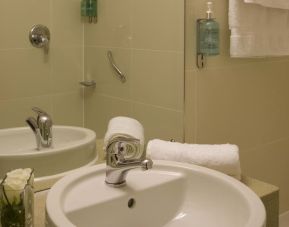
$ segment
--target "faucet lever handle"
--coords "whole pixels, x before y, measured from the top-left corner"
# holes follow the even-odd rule
[[[38,107],[32,107],[32,110],[39,115],[47,115],[48,116],[47,112],[44,111]]]

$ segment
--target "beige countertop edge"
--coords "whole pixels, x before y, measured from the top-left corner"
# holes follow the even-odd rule
[[[246,176],[242,176],[242,178],[241,182],[243,183],[255,192],[261,199],[267,197],[265,196],[270,195],[274,193],[278,193],[279,192],[279,188],[274,185],[255,179]]]

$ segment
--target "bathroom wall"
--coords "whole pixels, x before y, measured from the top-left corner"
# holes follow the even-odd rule
[[[37,106],[45,110],[52,115],[55,124],[79,125],[83,126],[83,92],[78,83],[83,77],[83,25],[79,14],[79,0],[25,0],[27,1],[17,0],[12,1],[6,0],[0,0],[0,108],[0,128],[16,127],[25,125],[25,119],[29,116],[34,115],[31,110],[31,106]],[[51,40],[49,54],[44,54],[43,49],[38,49],[32,46],[27,38],[31,27],[35,24],[42,24],[48,26],[51,32]]]
[[[143,124],[145,129],[146,139],[157,138],[169,139],[173,138],[178,141],[183,141],[184,66],[184,1],[168,0],[98,0],[98,23],[85,25],[85,78],[96,80],[96,88],[87,88],[85,92],[85,126],[95,130],[98,138],[103,138],[109,119],[115,116],[122,115],[136,118]],[[127,77],[127,83],[121,83],[108,63],[107,54],[108,49],[112,51],[116,63]]]
[[[79,13],[79,0],[36,0],[16,1],[0,0],[0,128],[12,127],[25,125],[25,117],[32,115],[30,107],[39,106],[51,114],[55,124],[82,125],[84,116],[86,126],[96,130],[99,138],[103,136],[107,122],[112,116],[125,115],[137,118],[144,124],[148,138],[159,137],[166,139],[172,138],[181,141],[183,137],[183,11],[183,2],[172,0],[145,1],[135,0],[99,0],[99,14],[98,23],[83,26]],[[289,182],[287,177],[289,170],[289,107],[288,103],[289,91],[289,58],[241,59],[230,59],[229,54],[229,35],[227,15],[228,0],[216,0],[216,16],[221,26],[221,55],[208,59],[206,68],[200,70],[195,67],[195,19],[204,16],[206,0],[186,0],[185,73],[186,92],[185,97],[185,142],[206,143],[234,143],[239,145],[243,174],[278,185],[281,190],[281,212],[289,209]],[[28,40],[28,33],[33,24],[45,24],[50,28],[52,36],[49,55],[44,55],[43,50],[32,47]],[[106,54],[107,49],[112,50],[117,63],[128,77],[127,83],[121,84],[107,63]],[[78,84],[84,75],[86,79],[93,79],[97,82],[96,89],[85,89],[85,116],[83,112],[83,91]]]
[[[289,57],[250,59],[233,59],[229,57],[229,37],[230,33],[228,27],[228,0],[215,1],[215,15],[221,26],[221,52],[220,56],[208,58],[207,65],[204,69],[197,69],[195,62],[195,55],[196,49],[195,44],[196,30],[195,19],[204,17],[205,13],[206,0],[186,0],[186,35],[185,39],[186,51],[185,77],[186,91],[185,117],[186,141],[197,143],[233,143],[239,145],[241,162],[243,174],[280,186],[280,211],[289,210],[289,181],[288,177],[289,167]]]

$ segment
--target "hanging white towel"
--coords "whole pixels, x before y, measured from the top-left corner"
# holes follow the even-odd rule
[[[255,4],[248,4],[241,0],[229,0],[229,27],[231,31],[230,44],[230,53],[231,57],[259,57],[282,56],[289,55],[289,10],[271,8],[265,7]]]
[[[244,0],[245,3],[252,3],[261,5],[267,7],[283,9],[289,9],[289,1],[287,0]]]

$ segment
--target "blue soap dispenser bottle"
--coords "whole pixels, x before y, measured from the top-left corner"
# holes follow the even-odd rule
[[[213,3],[211,2],[207,2],[207,6],[206,17],[207,18],[198,20],[198,32],[197,30],[198,36],[198,42],[197,47],[198,45],[198,54],[202,54],[206,56],[211,56],[220,54],[219,53],[219,25],[217,21],[213,18],[213,12],[212,7],[213,9]]]

